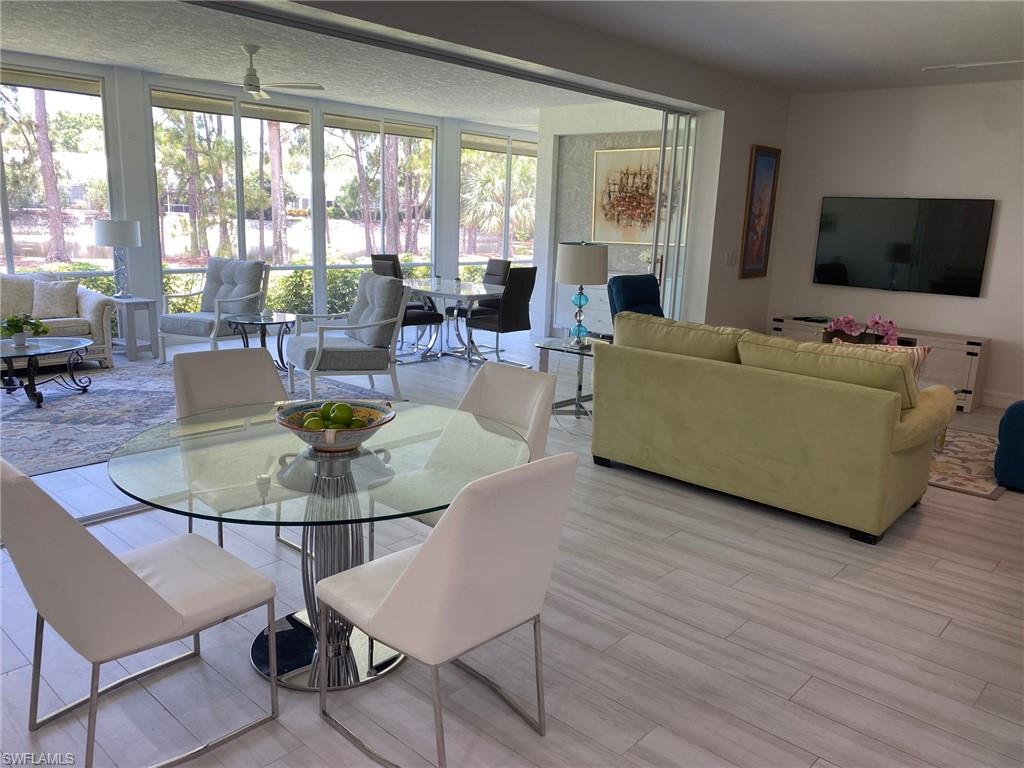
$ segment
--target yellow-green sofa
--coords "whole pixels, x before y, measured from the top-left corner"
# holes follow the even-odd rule
[[[908,355],[843,345],[801,343],[744,330],[683,323],[626,312],[616,316],[615,343],[595,346],[593,456],[598,465],[618,462],[844,526],[854,537],[874,544],[902,513],[917,503],[926,490],[934,440],[947,425],[955,410],[953,391],[939,386],[918,390]]]

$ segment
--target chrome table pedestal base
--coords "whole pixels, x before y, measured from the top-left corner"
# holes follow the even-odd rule
[[[277,639],[277,676],[279,685],[292,690],[317,691],[319,685],[317,671],[312,665],[317,655],[316,634],[310,626],[306,612],[298,611],[278,620],[275,626]],[[398,668],[405,656],[370,638],[358,629],[352,629],[348,635],[346,656],[352,659],[347,666],[348,678],[334,680],[328,689],[333,691],[360,686],[386,675]],[[266,678],[270,676],[267,632],[263,631],[254,638],[250,651],[250,659],[255,669]]]
[[[309,448],[305,455],[315,462],[306,509],[300,549],[303,592],[306,609],[288,616],[275,623],[278,653],[277,670],[272,670],[269,662],[267,631],[260,632],[252,643],[250,657],[254,667],[265,676],[275,675],[280,685],[297,690],[318,691],[325,667],[329,691],[362,685],[394,670],[405,657],[368,637],[335,612],[329,612],[325,629],[327,654],[323,653],[317,638],[321,622],[315,591],[317,582],[365,562],[363,523],[318,522],[363,519],[357,487],[352,468],[352,460],[368,455],[362,448],[347,452],[324,452]],[[389,471],[385,462],[380,460],[382,474]]]

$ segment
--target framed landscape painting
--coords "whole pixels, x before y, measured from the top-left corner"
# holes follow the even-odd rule
[[[740,258],[739,278],[765,277],[767,272],[777,185],[782,150],[764,146],[752,145],[748,182],[747,204]]]
[[[651,245],[654,234],[653,229],[660,151],[656,148],[594,150],[594,193],[592,241],[599,243],[638,244]]]

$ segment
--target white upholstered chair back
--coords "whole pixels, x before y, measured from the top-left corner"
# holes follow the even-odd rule
[[[30,479],[5,461],[0,461],[3,511],[2,536],[21,579],[39,614],[81,655],[91,662],[99,662],[118,657],[166,638],[183,634],[183,617],[127,566],[108,550]]]
[[[548,374],[495,363],[485,363],[478,371],[458,406],[459,409],[505,423],[517,430],[529,444],[532,462],[542,458],[545,452],[555,388],[555,376]]]
[[[403,638],[401,650],[428,664],[440,664],[540,614],[545,598],[574,482],[577,454],[566,453],[495,474],[467,485],[458,495],[369,621],[368,632],[388,643],[388,638]]]
[[[289,399],[268,351],[261,348],[242,348],[176,354],[173,359],[173,371],[176,401],[176,416],[183,418],[207,411],[223,408],[273,402]]]

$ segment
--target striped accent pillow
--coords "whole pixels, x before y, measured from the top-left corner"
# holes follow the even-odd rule
[[[915,377],[919,375],[920,370],[932,349],[932,346],[905,346],[878,344],[854,344],[845,341],[839,338],[834,338],[832,344],[857,346],[863,348],[876,349],[881,351],[903,353],[909,355]]]

